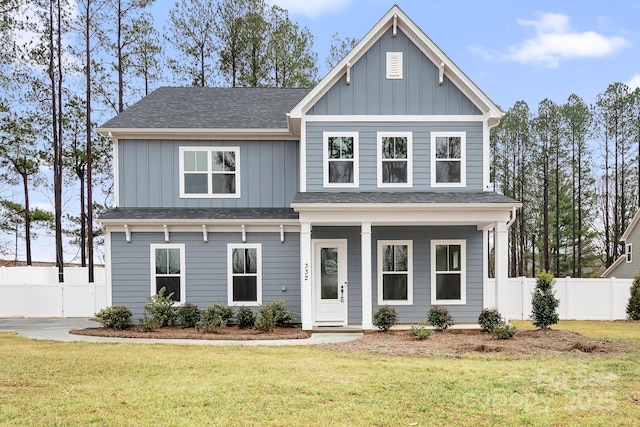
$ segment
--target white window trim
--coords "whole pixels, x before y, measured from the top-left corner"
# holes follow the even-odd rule
[[[456,131],[458,132],[431,132],[430,157],[431,155],[431,187],[447,187],[451,188],[460,187],[466,187],[466,132]],[[461,164],[460,183],[436,183],[436,137],[461,137],[461,156],[460,160]]]
[[[240,164],[240,147],[227,147],[223,146],[209,147],[201,147],[179,146],[179,198],[241,198]],[[235,156],[235,181],[236,189],[235,193],[222,194],[217,194],[211,193],[211,153],[217,151],[227,151],[234,152]],[[207,173],[208,177],[207,181],[209,192],[208,194],[197,194],[185,193],[184,188],[184,178],[185,174],[184,167],[184,152],[203,151],[208,153],[207,158],[208,169]]]
[[[378,240],[377,249],[377,279],[378,283],[377,287],[378,295],[378,305],[413,305],[413,240]],[[382,269],[383,265],[383,254],[382,247],[388,245],[407,245],[408,266],[407,264],[408,271],[407,284],[407,300],[383,300],[383,273]]]
[[[466,257],[466,240],[462,239],[457,239],[453,240],[431,240],[431,305],[462,305],[466,304],[466,290],[467,286],[466,279],[467,262]],[[460,245],[461,249],[461,269],[460,273],[461,277],[460,281],[461,285],[461,296],[460,300],[440,300],[436,299],[436,245]]]
[[[359,188],[359,132],[323,132],[323,140],[322,144],[323,156],[323,184],[325,188]],[[329,183],[329,162],[327,146],[329,137],[352,137],[354,146],[353,145],[354,183]]]
[[[227,282],[228,287],[227,292],[228,302],[228,306],[258,306],[262,305],[262,244],[227,244]],[[257,290],[257,301],[253,302],[245,302],[247,301],[237,302],[233,301],[233,249],[246,249],[256,249],[256,253],[257,265],[256,264],[257,278],[256,282]]]
[[[156,293],[156,268],[155,249],[180,249],[180,301],[176,301],[176,305],[183,305],[186,301],[186,269],[185,244],[174,244],[164,243],[162,244],[150,244],[150,296],[154,296]]]
[[[626,263],[631,263],[632,261],[632,243],[627,243],[626,246],[626,251],[625,255]]]
[[[380,188],[407,188],[412,187],[412,132],[377,132],[377,186]],[[407,183],[383,183],[383,170],[382,166],[383,162],[382,153],[382,140],[386,137],[407,137]],[[387,161],[395,161],[390,159]]]

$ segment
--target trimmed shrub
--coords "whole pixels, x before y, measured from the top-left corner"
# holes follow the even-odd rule
[[[517,331],[515,326],[501,320],[494,328],[492,332],[494,338],[499,339],[512,339],[515,335]]]
[[[630,290],[630,297],[626,308],[627,318],[630,320],[640,320],[640,275],[636,276]]]
[[[198,330],[208,333],[213,333],[218,331],[226,326],[228,321],[233,317],[233,308],[225,306],[219,303],[217,303],[201,312],[201,318],[197,326]]]
[[[411,327],[409,333],[410,337],[416,340],[425,340],[432,336],[433,330],[427,328],[425,322],[420,322],[419,325]]]
[[[447,308],[440,306],[435,305],[430,308],[427,318],[427,323],[435,328],[440,331],[443,331],[454,324],[453,320]]]
[[[533,325],[541,329],[548,329],[552,324],[557,324],[559,320],[559,316],[557,312],[559,301],[555,296],[553,290],[554,280],[553,273],[542,271],[537,275],[536,287],[532,295],[532,321]]]
[[[381,331],[388,331],[391,327],[397,323],[398,317],[395,308],[385,305],[381,307],[374,313],[373,324],[375,326]]]
[[[185,303],[185,304],[177,308],[177,320],[179,325],[184,328],[193,328],[197,325],[200,320],[201,316],[201,312],[196,305],[189,303]]]
[[[495,309],[483,309],[480,315],[479,314],[478,322],[484,332],[492,333],[497,325],[502,321],[502,317],[498,311],[499,310]]]
[[[172,298],[173,292],[165,296],[166,288],[162,287],[157,294],[148,298],[149,302],[145,304],[143,308],[144,312],[144,316],[141,322],[144,330],[148,330],[160,327],[172,326],[176,323],[177,313],[174,306],[175,302]]]
[[[286,325],[292,322],[294,318],[294,313],[288,310],[284,299],[278,299],[278,300],[264,304],[258,308],[259,316],[255,324],[256,329],[264,331],[268,333],[272,333],[275,327]]]
[[[234,319],[237,326],[242,329],[249,329],[254,327],[256,322],[256,317],[254,312],[251,308],[242,306],[243,307],[239,307],[235,315]]]
[[[117,305],[101,309],[95,316],[96,320],[104,326],[104,327],[116,330],[128,330],[132,325],[132,313],[128,308],[120,305]]]

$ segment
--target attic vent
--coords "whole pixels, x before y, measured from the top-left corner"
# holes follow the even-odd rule
[[[386,79],[403,79],[403,52],[386,52]]]

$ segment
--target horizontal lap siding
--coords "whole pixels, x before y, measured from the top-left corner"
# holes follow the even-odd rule
[[[298,141],[190,141],[168,140],[119,140],[118,154],[119,168],[119,206],[124,207],[288,207],[298,189]],[[240,176],[241,198],[180,198],[179,179],[179,146],[196,147],[222,146],[224,147],[240,147]]]
[[[483,122],[477,122],[309,122],[306,126],[307,191],[476,191],[483,191]],[[324,188],[323,179],[323,132],[358,132],[359,144],[359,188]],[[412,148],[413,188],[377,188],[377,132],[412,132]],[[466,132],[466,188],[446,187],[431,188],[431,132],[459,132]]]
[[[218,302],[226,305],[228,301],[227,290],[227,243],[242,244],[241,233],[209,233],[209,241],[205,243],[201,233],[171,233],[171,244],[185,243],[186,283],[186,301],[204,308]],[[124,305],[131,309],[136,320],[142,316],[144,306],[150,295],[150,243],[164,244],[164,233],[132,233],[131,243],[127,243],[124,238],[124,233],[112,233],[112,292],[114,305]],[[288,307],[296,313],[300,313],[299,233],[285,233],[285,243],[280,243],[280,233],[247,233],[247,243],[262,243],[262,291],[263,303],[282,298],[286,299]],[[286,291],[281,290],[282,286],[286,286]]]

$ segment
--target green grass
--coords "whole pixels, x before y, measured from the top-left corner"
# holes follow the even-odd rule
[[[26,340],[11,334],[0,334],[0,425],[166,426],[217,425],[225,426],[306,425],[400,426],[421,425],[634,425],[640,417],[640,353],[614,357],[593,357],[569,355],[565,357],[544,356],[526,359],[509,359],[498,355],[455,358],[433,357],[393,357],[364,354],[351,354],[311,347],[224,347],[159,345],[64,343]],[[597,322],[600,329],[577,322],[569,328],[592,330],[596,337],[615,329],[615,335],[640,345],[639,325],[621,322]]]

